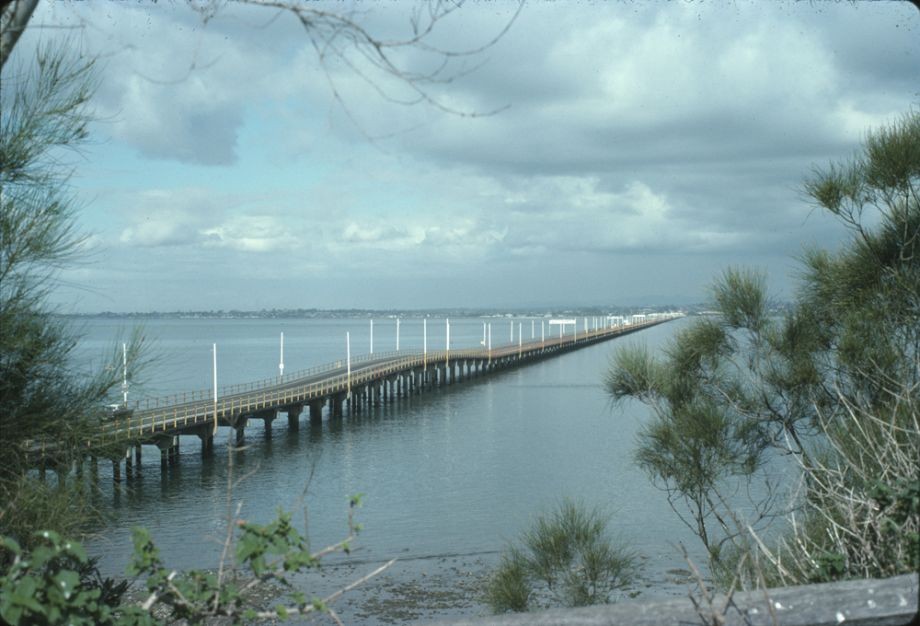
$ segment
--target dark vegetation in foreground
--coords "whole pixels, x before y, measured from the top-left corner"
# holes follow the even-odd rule
[[[764,276],[747,270],[728,270],[713,286],[713,296],[721,317],[699,318],[677,336],[659,359],[639,345],[619,351],[606,382],[614,399],[636,398],[653,408],[654,417],[641,433],[635,457],[655,484],[666,491],[673,508],[706,547],[711,572],[722,585],[739,584],[742,588],[888,576],[920,570],[920,481],[916,457],[920,446],[920,113],[913,110],[891,125],[869,135],[861,152],[851,160],[814,173],[804,190],[819,207],[834,214],[850,230],[850,239],[841,251],[808,250],[803,254],[798,295],[792,309],[779,319],[767,315]],[[799,483],[791,492],[770,478],[776,455],[795,461]]]

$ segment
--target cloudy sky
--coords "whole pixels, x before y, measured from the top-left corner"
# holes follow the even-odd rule
[[[426,74],[446,60],[441,82],[420,84],[433,103],[398,104],[416,98],[410,87],[377,71],[342,40],[317,49],[297,19],[266,8],[225,6],[207,21],[184,4],[42,2],[15,54],[26,63],[38,41],[68,36],[76,52],[100,56],[102,69],[90,144],[75,159],[74,191],[81,201],[80,227],[91,234],[92,253],[77,267],[66,271],[55,297],[66,309],[81,312],[294,307],[441,308],[683,303],[702,301],[713,276],[732,264],[767,269],[773,295],[786,298],[793,290],[797,255],[807,246],[836,247],[845,239],[843,228],[807,203],[798,189],[812,167],[850,156],[869,130],[920,104],[920,12],[908,3],[586,2],[529,2],[498,42],[479,53],[442,57],[436,50],[472,52],[499,35],[517,10],[511,2],[473,2],[439,21],[421,46],[394,47],[391,59],[408,74]],[[410,36],[412,18],[428,15],[409,2],[312,5],[349,16],[387,43]]]

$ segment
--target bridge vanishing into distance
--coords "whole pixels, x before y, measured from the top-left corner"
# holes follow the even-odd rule
[[[649,314],[616,319],[602,328],[587,329],[568,334],[523,342],[519,332],[518,342],[493,348],[490,341],[481,348],[416,352],[396,352],[372,354],[324,365],[281,377],[214,390],[180,393],[158,398],[149,398],[115,410],[98,435],[87,447],[93,450],[105,449],[113,464],[113,479],[120,483],[122,462],[129,477],[135,464],[140,465],[142,445],[157,445],[162,469],[178,462],[180,436],[198,436],[203,455],[213,451],[214,438],[219,428],[232,428],[230,443],[242,444],[249,420],[263,420],[266,436],[270,436],[273,421],[285,414],[289,429],[298,429],[301,416],[307,412],[311,423],[321,422],[324,412],[328,419],[337,419],[346,414],[356,415],[367,409],[436,387],[443,387],[629,334],[674,319],[682,314]],[[52,466],[53,450],[49,449],[47,457]],[[43,470],[46,455],[39,450]]]

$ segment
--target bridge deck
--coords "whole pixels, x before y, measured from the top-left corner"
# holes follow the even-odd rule
[[[643,329],[668,320],[656,320],[644,323],[590,331],[574,335],[501,346],[490,350],[485,348],[432,351],[426,354],[402,352],[364,356],[353,360],[350,374],[342,360],[284,377],[220,389],[217,403],[204,392],[184,393],[144,401],[108,424],[104,431],[105,438],[133,440],[151,440],[165,436],[193,432],[204,437],[209,429],[212,435],[219,425],[243,428],[248,417],[274,419],[278,410],[299,413],[305,405],[329,402],[335,413],[338,404],[347,400],[357,391],[366,402],[368,393],[380,394],[380,384],[403,382],[412,390],[420,390],[434,377],[439,384],[451,383],[465,375],[474,375],[579,348]]]

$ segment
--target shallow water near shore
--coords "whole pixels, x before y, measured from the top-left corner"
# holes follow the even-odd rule
[[[355,517],[364,527],[350,556],[332,555],[321,571],[307,573],[297,582],[309,595],[324,596],[395,557],[392,568],[336,602],[336,611],[350,623],[403,623],[487,612],[480,598],[483,582],[504,548],[539,514],[568,496],[611,513],[611,533],[643,555],[646,582],[635,589],[645,595],[677,592],[668,572],[685,566],[676,543],[695,548],[694,538],[669,508],[664,494],[653,488],[631,459],[637,431],[648,414],[643,406],[631,403],[612,407],[601,383],[612,352],[620,344],[639,341],[658,348],[687,320],[677,320],[624,337],[532,364],[397,401],[356,415],[312,425],[302,416],[299,429],[289,429],[285,418],[276,420],[270,436],[256,420],[246,429],[246,449],[235,454],[232,495],[227,500],[228,467],[224,445],[215,445],[215,455],[203,459],[197,437],[182,437],[179,463],[161,473],[157,448],[145,445],[141,467],[117,489],[112,487],[103,463],[98,504],[111,521],[86,543],[107,575],[123,575],[131,550],[131,528],[141,524],[150,530],[169,568],[216,567],[227,513],[240,505],[241,518],[266,523],[280,508],[292,512],[299,527],[306,525],[315,549],[346,536],[348,496],[365,494]],[[279,332],[285,331],[286,372],[340,359],[346,329],[351,333],[353,354],[367,352],[367,320],[331,320],[150,320],[145,326],[162,358],[146,375],[148,392],[168,393],[208,386],[211,342],[218,342],[220,384],[230,384],[277,375]],[[120,323],[109,320],[87,320],[86,339],[78,351],[87,362],[113,341]],[[452,346],[478,345],[483,319],[451,320]],[[422,320],[404,320],[401,329],[401,350],[421,349]],[[396,337],[392,320],[375,326],[378,353]],[[510,321],[493,322],[493,343],[498,323],[510,333]],[[525,339],[529,339],[530,321],[521,320]],[[218,444],[226,442],[227,432],[220,432]]]

